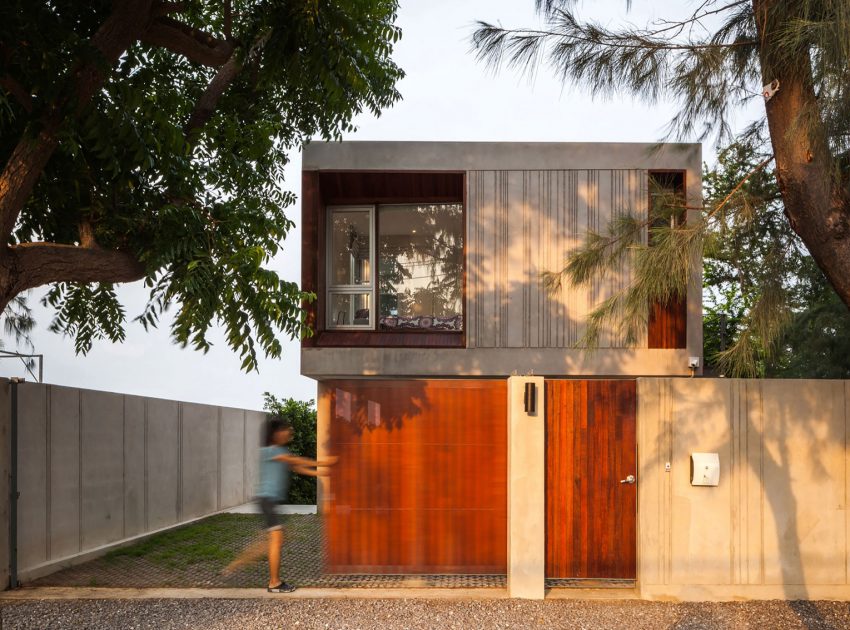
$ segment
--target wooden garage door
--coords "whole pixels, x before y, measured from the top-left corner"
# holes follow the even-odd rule
[[[505,381],[399,381],[339,380],[321,382],[321,392],[330,397],[331,451],[339,456],[339,463],[332,469],[330,502],[326,523],[329,571],[340,573],[506,573],[507,418]]]
[[[636,483],[621,483],[630,475],[637,476],[635,431],[636,383],[631,380],[546,380],[546,499],[546,576],[552,578],[634,579],[636,558]]]

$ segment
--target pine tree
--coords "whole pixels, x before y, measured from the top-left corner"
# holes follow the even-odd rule
[[[624,294],[614,296],[591,313],[586,341],[591,344],[602,321],[616,321],[632,339],[647,317],[648,305],[654,301],[668,302],[685,295],[688,274],[706,244],[732,212],[763,211],[776,218],[775,205],[754,206],[747,201],[747,181],[773,163],[786,230],[764,237],[774,252],[793,230],[846,307],[850,308],[850,193],[847,188],[850,158],[850,2],[839,0],[741,0],[700,2],[689,16],[633,27],[611,28],[578,18],[572,0],[535,0],[545,23],[541,29],[508,29],[481,21],[471,40],[479,58],[496,68],[504,65],[531,71],[543,62],[564,79],[585,87],[595,96],[609,96],[627,91],[651,104],[665,98],[677,102],[680,108],[670,123],[668,137],[714,138],[719,146],[738,143],[765,151],[766,156],[721,195],[713,194],[697,220],[681,225],[660,226],[659,216],[682,207],[682,200],[669,199],[646,218],[632,217],[609,227],[605,233],[588,235],[585,245],[570,255],[565,269],[549,274],[550,285],[555,286],[563,279],[581,284],[627,255],[635,267],[634,281]],[[777,344],[793,311],[781,282],[766,276],[758,278],[758,295],[747,309],[747,325],[763,349]],[[735,137],[729,115],[765,90],[765,116]],[[734,373],[752,373],[755,354],[739,344],[726,352],[727,367]],[[766,217],[730,219],[751,227]]]

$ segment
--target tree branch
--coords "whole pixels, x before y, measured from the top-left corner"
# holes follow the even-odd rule
[[[184,134],[192,145],[196,142],[198,133],[203,126],[207,123],[213,114],[222,95],[241,71],[246,63],[250,63],[256,56],[265,44],[269,35],[265,34],[259,37],[246,55],[244,62],[238,60],[236,56],[232,56],[219,70],[197,102],[184,128]]]
[[[33,105],[32,101],[32,97],[17,80],[7,74],[6,76],[0,77],[0,88],[2,88],[12,95],[26,111],[27,113],[31,113]]]
[[[162,1],[157,3],[153,8],[152,13],[153,17],[159,17],[175,13],[183,13],[187,8],[187,4],[183,2]]]
[[[77,115],[90,100],[102,83],[107,72],[127,49],[144,31],[149,20],[152,0],[117,0],[114,4],[115,9],[91,38],[90,44],[100,57],[82,63],[70,70],[66,80],[73,81],[74,89],[71,96],[53,105],[49,114],[39,121],[40,132],[32,139],[29,129],[25,131],[17,145],[12,151],[0,175],[0,244],[7,243],[13,231],[19,215],[58,143],[57,134],[65,118],[70,115]]]
[[[225,36],[227,40],[232,40],[232,6],[230,0],[225,0],[224,9],[224,30]]]
[[[242,69],[242,63],[233,56],[221,67],[196,103],[188,121],[184,128],[184,134],[191,144],[195,144],[199,132],[212,116],[222,95]]]
[[[193,62],[212,67],[219,67],[226,63],[234,51],[234,45],[227,41],[219,39],[199,29],[194,28],[169,17],[160,17],[153,21],[143,34],[140,40],[152,46],[162,47],[184,56]]]
[[[9,247],[7,251],[11,255],[17,276],[14,282],[15,293],[54,282],[105,282],[110,283],[129,282],[141,279],[147,274],[145,268],[135,255],[125,251],[102,249],[98,247],[82,247],[50,243],[35,242]]]

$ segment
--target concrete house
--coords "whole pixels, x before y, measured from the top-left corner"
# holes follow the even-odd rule
[[[626,267],[586,288],[545,289],[542,273],[561,269],[566,253],[620,214],[647,216],[657,189],[680,193],[690,209],[701,205],[701,149],[694,145],[537,143],[344,142],[311,144],[304,149],[302,197],[302,287],[317,294],[307,313],[315,334],[301,343],[301,373],[318,381],[319,450],[341,456],[332,477],[320,487],[320,509],[325,513],[330,570],[347,573],[445,573],[506,575],[512,596],[542,597],[545,584],[600,584],[635,589],[640,596],[698,598],[820,596],[847,597],[849,527],[845,525],[846,446],[833,437],[848,428],[845,383],[819,382],[800,395],[784,383],[698,378],[702,361],[701,280],[696,274],[684,303],[652,307],[645,335],[630,347],[614,329],[605,331],[594,353],[577,348],[590,309],[626,285],[631,271]],[[811,501],[825,487],[834,498],[812,536],[792,536]],[[803,455],[791,453],[778,465],[771,454],[793,433],[796,444],[824,454],[823,467],[812,471]],[[707,468],[690,454],[707,452]]]

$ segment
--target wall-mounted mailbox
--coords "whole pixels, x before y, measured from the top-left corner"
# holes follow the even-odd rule
[[[717,486],[719,483],[719,455],[716,453],[703,453],[695,452],[691,454],[691,463],[690,467],[691,481],[691,486]]]

